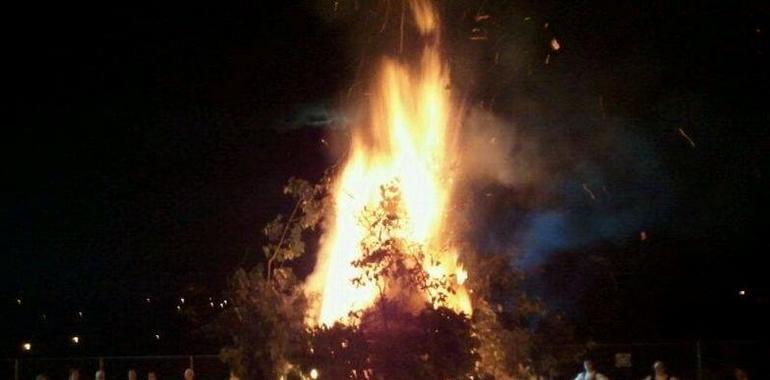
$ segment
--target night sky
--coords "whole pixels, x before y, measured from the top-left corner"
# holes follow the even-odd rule
[[[46,356],[90,353],[217,352],[218,342],[200,332],[209,316],[191,319],[176,310],[180,297],[205,310],[210,296],[218,304],[228,276],[237,266],[261,261],[261,227],[291,206],[280,190],[290,176],[317,179],[334,155],[323,141],[341,123],[345,95],[357,76],[362,52],[372,56],[378,36],[366,22],[379,16],[361,11],[337,16],[321,1],[275,2],[273,8],[255,1],[247,4],[199,6],[32,6],[5,12],[2,24],[5,107],[1,155],[4,161],[0,234],[0,352],[7,358],[18,354],[21,342],[32,340]],[[538,175],[514,185],[478,184],[477,232],[472,238],[479,248],[516,253],[519,264],[531,273],[531,290],[574,320],[582,336],[605,341],[706,338],[721,339],[767,338],[770,282],[766,273],[768,182],[770,68],[768,42],[770,8],[761,2],[704,2],[698,5],[667,1],[528,1],[446,2],[447,53],[458,88],[470,105],[484,108],[524,136],[512,155],[517,165],[537,167]],[[74,333],[85,337],[82,347],[72,348],[67,339]],[[473,19],[477,14],[490,14],[484,25]],[[552,37],[560,42],[559,52],[548,47]],[[487,40],[469,39],[483,28]]]

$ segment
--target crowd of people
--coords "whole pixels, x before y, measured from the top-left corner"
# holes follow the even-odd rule
[[[575,380],[610,380],[607,376],[599,372],[594,361],[590,359],[586,359],[583,363],[583,371],[578,374],[575,378]],[[663,361],[657,361],[653,364],[651,374],[644,378],[643,380],[680,380],[671,374]],[[733,372],[734,380],[749,380],[748,371],[744,368],[736,367]]]
[[[574,380],[611,380],[607,376],[599,372],[595,362],[591,359],[586,359],[583,363],[583,370],[576,376]],[[676,376],[672,375],[663,361],[657,361],[653,364],[651,373],[642,380],[679,380]],[[733,373],[733,380],[750,380],[748,372],[745,368],[735,367]],[[72,369],[67,380],[79,380],[84,379],[80,374],[80,370]],[[194,372],[190,367],[183,372],[184,380],[194,380],[195,376]],[[106,375],[104,370],[97,370],[93,379],[98,380],[106,380]],[[138,376],[136,370],[130,369],[127,376],[128,380],[138,380]],[[147,380],[158,380],[157,375],[151,371],[147,373]],[[37,376],[36,380],[50,380],[47,375],[42,374]],[[235,378],[231,375],[231,379]]]
[[[78,380],[85,379],[85,377],[81,377],[80,371],[77,369],[70,369],[68,380]],[[183,376],[184,380],[194,380],[195,376],[194,372],[190,367],[184,371]],[[94,376],[94,380],[106,380],[106,375],[105,371],[100,369],[96,371]],[[131,369],[128,371],[127,378],[129,380],[138,380],[137,370]],[[151,371],[147,373],[147,380],[159,380],[155,372]],[[41,374],[36,377],[36,380],[50,380],[48,376],[44,374]]]

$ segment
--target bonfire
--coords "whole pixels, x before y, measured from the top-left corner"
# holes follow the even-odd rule
[[[463,109],[453,97],[448,66],[441,54],[441,29],[437,10],[429,0],[410,0],[407,13],[421,45],[416,56],[384,56],[369,89],[364,121],[351,128],[349,149],[342,162],[330,169],[319,183],[314,185],[294,178],[285,189],[298,200],[289,218],[279,217],[264,230],[268,240],[266,273],[239,271],[234,279],[237,321],[231,322],[241,330],[233,333],[240,349],[226,351],[224,356],[243,376],[262,376],[266,378],[403,379],[509,378],[513,366],[512,347],[527,342],[513,330],[504,328],[498,316],[503,306],[492,307],[486,293],[492,274],[490,269],[508,271],[506,260],[475,264],[479,278],[475,278],[466,261],[472,256],[457,237],[453,204],[461,154],[460,128],[463,124]],[[316,231],[321,241],[314,270],[304,281],[295,277],[288,262],[305,252],[306,231]]]

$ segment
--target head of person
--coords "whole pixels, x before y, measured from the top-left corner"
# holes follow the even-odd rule
[[[69,374],[68,380],[79,380],[80,378],[80,374],[78,369],[70,369]]]
[[[657,375],[666,375],[667,373],[667,369],[665,363],[661,361],[656,361],[653,366],[654,372]]]
[[[586,372],[594,372],[596,369],[594,361],[591,359],[585,359],[583,363],[583,366]]]
[[[147,379],[150,380],[157,380],[157,376],[156,376],[155,372],[149,372],[148,375]]]
[[[133,369],[129,369],[128,372],[128,380],[137,380],[137,374],[135,370]]]
[[[194,371],[190,368],[189,368],[185,370],[184,375],[184,379],[187,380],[193,380],[194,378]]]
[[[105,380],[105,372],[102,370],[97,370],[95,374],[95,380]]]
[[[748,372],[743,368],[737,367],[734,371],[734,375],[736,380],[748,380]]]

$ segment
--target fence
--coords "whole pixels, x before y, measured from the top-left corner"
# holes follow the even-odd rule
[[[147,379],[147,372],[155,372],[158,380],[173,379],[182,379],[185,369],[194,368],[196,380],[226,380],[229,376],[229,371],[224,363],[215,355],[170,355],[168,356],[124,356],[102,357],[62,358],[24,358],[0,360],[0,379],[27,380],[34,380],[38,374],[45,374],[52,380],[67,379],[70,369],[78,369],[82,379],[92,379],[96,371],[102,369],[106,372],[106,379],[125,379],[130,368],[136,370],[139,379]]]
[[[600,370],[614,380],[640,380],[651,373],[653,361],[664,360],[673,374],[682,380],[718,380],[731,378],[731,372],[735,366],[749,367],[753,379],[770,379],[770,342],[676,342],[672,343],[592,344],[580,347],[597,363]],[[34,380],[37,374],[46,373],[51,380],[66,379],[69,369],[76,368],[80,370],[81,379],[92,379],[96,370],[101,369],[105,370],[107,379],[125,379],[129,369],[136,369],[139,379],[146,379],[149,371],[155,372],[159,380],[181,379],[185,368],[191,368],[195,370],[197,380],[228,380],[229,371],[216,355],[168,356],[139,356],[60,358],[25,358],[0,360],[0,379]],[[555,376],[554,380],[572,380],[581,369],[581,363],[576,362],[560,370],[561,375]]]

